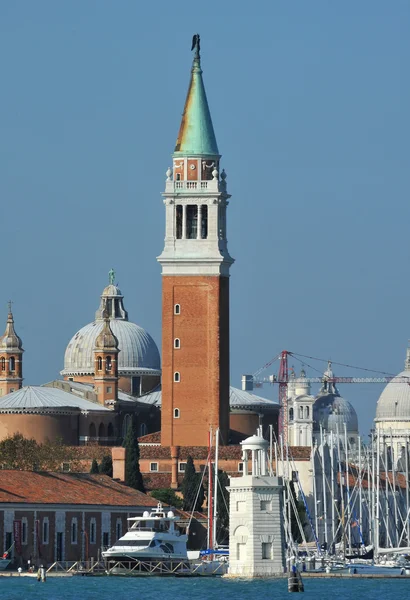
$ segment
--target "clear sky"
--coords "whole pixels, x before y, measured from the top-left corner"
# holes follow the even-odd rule
[[[93,0],[0,0],[0,172],[2,273],[0,292],[0,321],[6,322],[7,300],[12,298],[17,330],[25,343],[25,384],[38,384],[57,378],[68,341],[80,327],[93,320],[110,267],[115,267],[130,319],[145,327],[161,346],[161,275],[156,259],[163,247],[164,211],[161,196],[182,113],[191,64],[190,44],[193,32],[201,33],[204,77],[216,134],[232,195],[228,223],[229,250],[237,260],[231,271],[231,382],[240,388],[240,374],[254,372],[282,349],[388,372],[401,371],[410,329],[410,189],[410,79],[410,3],[406,0],[289,1],[153,2]],[[363,434],[368,434],[381,386],[340,386],[341,393],[355,405]],[[337,375],[360,375],[360,371],[335,366]],[[278,389],[266,387],[260,394],[276,398]]]

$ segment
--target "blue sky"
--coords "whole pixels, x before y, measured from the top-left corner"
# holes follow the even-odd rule
[[[106,1],[0,1],[0,44],[2,91],[0,98],[0,192],[2,203],[2,274],[0,290],[0,319],[6,321],[7,299],[12,298],[17,328],[25,344],[25,383],[36,384],[57,378],[69,338],[93,317],[110,268],[114,266],[131,319],[148,329],[160,346],[161,318],[161,277],[156,258],[163,248],[164,212],[161,196],[183,109],[191,62],[190,45],[192,33],[201,33],[205,85],[232,198],[229,209],[229,248],[236,260],[231,276],[231,380],[239,387],[241,373],[253,373],[282,349],[388,372],[401,371],[410,330],[409,234],[410,88],[408,73],[410,58],[410,5],[408,1],[289,1],[197,3],[176,5],[168,2]],[[340,386],[341,393],[354,403],[364,435],[370,428],[381,386]],[[336,375],[361,374],[351,369],[335,367]],[[261,394],[276,398],[277,389],[266,387]]]

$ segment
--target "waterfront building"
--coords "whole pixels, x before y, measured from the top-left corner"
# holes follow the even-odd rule
[[[99,559],[101,547],[107,547],[127,531],[127,518],[142,513],[145,509],[158,505],[156,500],[138,491],[123,485],[104,475],[32,472],[15,470],[0,470],[0,544],[4,552],[9,552],[16,565],[26,566],[28,560],[37,565],[41,563],[51,564],[55,561],[86,561]]]

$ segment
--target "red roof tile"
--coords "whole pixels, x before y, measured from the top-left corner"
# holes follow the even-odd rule
[[[73,505],[77,504],[132,507],[141,506],[156,506],[157,501],[149,496],[115,481],[106,475],[98,474],[87,474],[79,473],[73,474],[46,472],[38,472],[11,470],[0,470],[0,503],[19,503],[30,504],[34,503],[47,504],[64,504]]]
[[[159,432],[152,433],[142,436],[138,438],[138,442],[141,444],[148,443],[156,443],[160,444],[161,442],[161,431],[157,431]]]

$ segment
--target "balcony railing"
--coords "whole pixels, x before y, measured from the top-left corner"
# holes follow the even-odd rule
[[[222,191],[223,187],[221,182],[217,179],[213,179],[208,181],[198,181],[176,180],[170,180],[172,179],[166,181],[166,192],[177,192],[186,193],[199,191],[210,192],[217,192]]]

